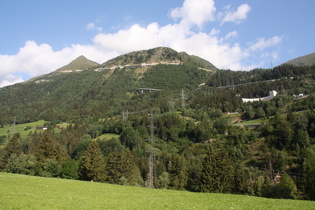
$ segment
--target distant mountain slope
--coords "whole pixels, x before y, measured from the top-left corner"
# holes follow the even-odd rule
[[[313,65],[315,65],[315,53],[312,53],[310,54],[296,58],[288,61],[289,62],[283,63],[286,64],[290,64],[296,66]]]
[[[60,68],[55,71],[56,72],[60,72],[70,70],[81,70],[86,69],[97,65],[99,64],[95,62],[90,60],[85,57],[81,55],[82,56],[80,56],[71,62],[67,65]]]

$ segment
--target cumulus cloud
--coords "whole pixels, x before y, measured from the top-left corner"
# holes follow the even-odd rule
[[[170,15],[174,20],[180,19],[184,22],[196,25],[201,28],[206,22],[215,20],[215,10],[216,12],[215,4],[213,0],[185,0],[185,1],[182,7],[174,8],[176,9],[171,10]]]
[[[34,41],[27,41],[16,55],[0,55],[1,70],[0,73],[0,87],[18,82],[24,79],[18,76],[26,72],[32,77],[48,73],[61,67],[67,64],[79,56],[83,55],[90,59],[99,63],[102,63],[119,55],[138,50],[148,49],[161,46],[173,48],[178,51],[184,51],[190,54],[196,55],[208,60],[219,68],[237,70],[243,69],[244,70],[258,66],[251,63],[248,64],[243,60],[251,57],[256,52],[263,54],[265,49],[278,45],[283,38],[279,36],[275,36],[271,38],[260,38],[251,43],[246,46],[242,46],[236,42],[238,37],[237,31],[230,31],[223,35],[219,28],[213,28],[208,32],[202,31],[202,27],[208,22],[213,21],[233,22],[237,23],[242,20],[246,19],[250,6],[243,4],[233,11],[231,6],[226,7],[220,18],[214,19],[221,15],[216,13],[216,9],[213,0],[185,0],[182,6],[174,9],[170,11],[170,15],[176,22],[161,26],[157,21],[144,26],[136,24],[113,33],[106,33],[100,32],[91,40],[91,44],[87,45],[75,44],[56,51],[48,44],[38,44]],[[89,30],[102,30],[91,23],[85,27]],[[201,30],[194,30],[196,26]]]
[[[248,4],[243,4],[239,6],[236,11],[234,11],[231,9],[231,5],[229,5],[225,7],[225,11],[218,14],[222,17],[222,21],[221,24],[223,24],[226,22],[230,22],[239,23],[244,20],[247,19],[247,15],[251,8]]]
[[[266,48],[278,45],[281,41],[282,41],[283,37],[277,36],[273,36],[273,37],[268,39],[264,38],[258,38],[256,42],[250,45],[249,50],[253,51],[262,50],[266,49]]]
[[[8,74],[10,75],[5,75],[5,77],[0,80],[0,87],[2,87],[10,85],[15,83],[19,83],[24,81],[21,77],[12,75],[13,74]]]

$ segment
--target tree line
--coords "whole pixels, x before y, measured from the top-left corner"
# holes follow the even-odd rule
[[[188,190],[198,192],[211,192],[244,194],[277,198],[285,198],[314,199],[312,190],[315,184],[313,178],[314,168],[314,112],[290,113],[285,117],[278,114],[258,129],[251,129],[233,126],[219,110],[209,110],[205,118],[199,120],[194,119],[192,113],[187,117],[173,113],[156,114],[155,123],[155,153],[154,187],[181,190]],[[127,121],[108,119],[88,125],[79,121],[58,133],[52,129],[39,133],[30,134],[27,138],[21,139],[15,134],[1,151],[1,169],[7,172],[49,177],[57,177],[135,186],[145,186],[148,178],[149,136],[149,120],[145,114],[131,116]],[[117,133],[120,137],[106,140],[98,139],[102,134],[110,132]]]

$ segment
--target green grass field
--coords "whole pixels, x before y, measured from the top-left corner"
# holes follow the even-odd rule
[[[152,189],[114,185],[62,179],[37,177],[4,173],[0,173],[0,209],[138,209],[234,209],[315,209],[315,202],[307,201],[269,199],[249,196],[207,193],[195,193],[183,191]]]
[[[104,133],[106,134],[101,135],[94,139],[95,140],[99,139],[102,140],[109,140],[113,138],[119,138],[120,135],[111,133]]]
[[[30,131],[35,132],[37,126],[43,126],[47,121],[42,120],[34,122],[23,124],[18,124],[14,126],[10,125],[4,125],[4,127],[2,128],[0,128],[0,137],[1,135],[5,135],[7,136],[13,129],[16,132],[20,133],[22,137],[24,137],[28,135]],[[26,126],[30,126],[32,128],[29,130],[24,130]]]
[[[0,136],[6,136],[6,138],[5,142],[8,142],[8,138],[10,135],[11,137],[13,133],[20,133],[20,135],[22,139],[26,138],[29,134],[30,132],[34,133],[36,131],[36,127],[39,126],[45,126],[43,125],[49,121],[40,120],[38,121],[29,123],[21,124],[16,124],[15,126],[9,125],[4,125],[4,127],[2,128],[0,128]],[[61,126],[59,127],[66,128],[69,124],[67,123],[62,123],[57,125]],[[54,128],[55,132],[60,132],[60,129],[58,128]],[[26,127],[30,127],[30,129],[25,130]],[[2,145],[0,145],[0,148],[4,146],[5,144],[5,143]],[[42,132],[42,130],[37,130],[37,132]]]
[[[251,120],[242,122],[241,123],[237,123],[234,125],[240,125],[238,126],[243,125],[260,125],[263,121],[265,119],[260,118],[260,119]]]

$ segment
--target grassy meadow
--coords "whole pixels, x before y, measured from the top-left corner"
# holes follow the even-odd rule
[[[119,138],[120,135],[111,133],[104,133],[106,134],[101,135],[94,139],[95,140],[99,139],[102,140],[109,140],[113,138]]]
[[[29,123],[21,124],[16,124],[15,126],[9,125],[4,125],[4,127],[2,128],[0,128],[0,136],[6,136],[6,143],[7,141],[9,136],[10,136],[14,133],[20,133],[21,138],[26,138],[29,134],[30,132],[33,133],[37,130],[36,129],[37,126],[45,126],[43,125],[49,121],[40,120],[38,121]],[[67,123],[58,124],[59,127],[66,128],[69,124]],[[55,129],[55,132],[59,132],[61,130],[57,128],[53,128]],[[43,132],[40,130],[36,131],[38,132]],[[28,127],[29,127],[29,129],[25,129]],[[1,144],[0,146],[1,148]]]
[[[153,189],[106,184],[53,178],[47,178],[21,175],[4,173],[0,173],[0,209],[138,209],[233,209],[315,209],[315,202],[309,201],[269,199],[250,196],[222,194],[208,193],[195,193],[184,191]]]

